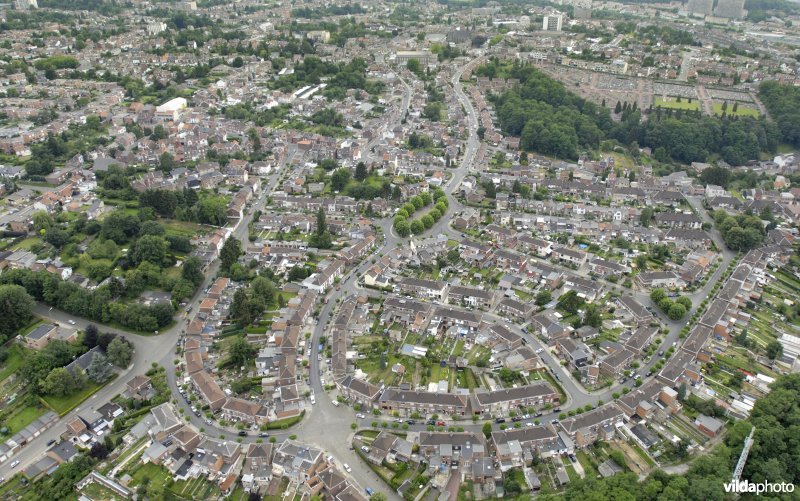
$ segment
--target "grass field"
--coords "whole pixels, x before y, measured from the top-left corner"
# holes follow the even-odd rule
[[[17,412],[11,415],[5,422],[5,426],[8,427],[12,435],[22,430],[37,418],[43,415],[48,410],[42,406],[42,407],[25,406],[20,408]]]
[[[675,97],[665,97],[657,96],[654,103],[654,107],[661,107],[667,109],[700,110],[700,104],[695,98],[690,103],[687,98],[682,98],[679,103]]]
[[[18,243],[12,247],[12,250],[30,250],[34,246],[43,242],[39,237],[28,237]]]
[[[66,414],[107,384],[90,383],[81,391],[65,397],[48,396],[43,398],[48,405],[57,413],[61,416]],[[112,378],[109,382],[114,379]]]
[[[8,350],[9,355],[3,364],[2,370],[0,370],[0,381],[2,381],[14,373],[24,364],[26,356],[26,350],[17,344],[13,344]]]
[[[740,104],[737,107],[736,113],[733,110],[733,105],[729,102],[727,109],[727,115],[748,116],[756,118],[760,115],[758,111],[754,108]],[[722,104],[718,103],[714,103],[713,108],[715,115],[721,115],[723,112],[722,108]]]

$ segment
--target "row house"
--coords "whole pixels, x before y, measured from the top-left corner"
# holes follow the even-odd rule
[[[322,271],[314,274],[307,278],[303,282],[303,286],[316,292],[322,294],[333,285],[338,278],[342,276],[347,263],[341,259],[337,259],[328,266]]]
[[[505,470],[515,467],[520,468],[531,464],[534,457],[547,457],[559,453],[563,446],[560,442],[558,433],[552,425],[546,425],[492,432],[491,438],[496,460],[501,464],[501,468]]]
[[[613,437],[615,433],[617,425],[621,425],[624,420],[624,414],[614,403],[609,403],[583,414],[566,419],[559,423],[561,427],[575,442],[578,447],[585,447],[592,444],[598,439],[607,440]]]
[[[552,251],[552,243],[545,240],[523,235],[518,238],[518,244],[520,248],[525,250],[525,251],[533,253],[539,257],[543,258],[547,258]]]
[[[552,253],[552,257],[558,260],[580,266],[587,260],[587,254],[584,252],[559,246],[553,249]]]
[[[470,263],[477,264],[487,261],[492,256],[492,248],[487,245],[467,239],[463,239],[459,244],[458,248],[461,255],[461,258]]]
[[[637,353],[642,353],[652,342],[659,333],[659,327],[639,326],[624,343],[625,347]]]
[[[503,344],[508,349],[513,350],[519,348],[524,344],[524,340],[522,337],[505,326],[500,324],[494,324],[489,327],[488,332],[497,342],[497,344]]]
[[[351,265],[370,253],[374,247],[375,243],[375,237],[372,235],[368,235],[355,244],[341,252],[341,257]]]
[[[702,221],[697,215],[690,213],[688,214],[681,212],[664,211],[666,212],[657,212],[654,217],[655,220],[658,226],[674,228],[695,229],[700,229],[702,226]]]
[[[463,311],[445,307],[439,307],[434,310],[432,322],[444,327],[455,326],[466,329],[472,332],[476,331],[482,323],[482,317],[479,313]]]
[[[664,240],[681,248],[701,249],[711,247],[712,243],[711,237],[703,229],[681,228],[671,228],[664,236]]]
[[[531,332],[545,339],[548,343],[552,345],[560,338],[569,336],[570,332],[567,328],[562,325],[552,310],[547,310],[534,316],[531,320],[530,328]]]
[[[447,289],[447,283],[440,281],[435,281],[410,277],[403,277],[397,281],[395,286],[397,291],[409,295],[417,297],[422,297],[439,301],[444,301]]]
[[[268,423],[268,409],[261,404],[255,401],[240,399],[242,398],[229,397],[222,406],[221,411],[223,417],[227,420],[237,422],[246,423],[250,425],[262,425]]]
[[[464,306],[470,306],[476,308],[483,308],[488,309],[492,306],[494,295],[491,291],[472,287],[456,286],[449,286],[447,293],[447,302],[451,304],[456,304]]]
[[[496,267],[499,269],[509,271],[520,271],[525,269],[527,258],[523,255],[502,249],[496,249],[494,253],[493,259]]]
[[[538,382],[530,385],[485,392],[477,392],[473,395],[475,404],[471,410],[476,414],[507,415],[509,411],[516,409],[525,409],[529,407],[541,407],[547,404],[553,404],[560,401],[560,394],[547,382]]]
[[[396,322],[415,332],[420,332],[426,328],[432,315],[432,308],[430,304],[394,296],[390,296],[384,301],[381,319],[381,325],[391,325]]]
[[[464,394],[438,393],[391,388],[387,388],[381,395],[378,401],[381,409],[392,412],[396,411],[405,416],[409,416],[414,413],[418,413],[422,415],[435,414],[443,414],[463,416],[467,415],[469,404],[468,396]]]
[[[687,285],[674,271],[654,271],[650,272],[641,272],[636,276],[635,283],[640,287],[650,289],[655,288],[681,289]]]
[[[497,306],[496,311],[505,318],[519,322],[524,322],[528,321],[533,312],[533,304],[506,297],[499,302]]]
[[[438,459],[441,464],[454,465],[458,466],[461,461],[485,456],[489,453],[485,438],[480,433],[464,432],[420,432],[418,442],[420,455],[430,461]],[[438,468],[439,464],[431,464],[430,465]]]
[[[621,296],[616,301],[619,306],[630,314],[634,321],[638,323],[649,323],[653,317],[652,313],[643,305],[637,301],[633,296]]]
[[[374,407],[381,390],[378,386],[372,384],[367,381],[355,378],[350,375],[336,381],[337,388],[342,396],[354,403],[360,404],[364,408],[370,408]]]
[[[214,413],[223,406],[226,400],[225,394],[221,389],[213,376],[206,371],[203,370],[191,375],[191,380],[195,390],[199,393],[201,398],[205,405],[208,405]]]
[[[612,377],[616,375],[621,375],[624,370],[633,360],[635,356],[634,352],[626,348],[623,348],[604,357],[600,363],[600,370],[601,374]]]
[[[631,270],[629,266],[619,264],[615,262],[600,258],[596,257],[589,260],[588,265],[590,271],[604,277],[615,275],[622,275],[630,273]]]

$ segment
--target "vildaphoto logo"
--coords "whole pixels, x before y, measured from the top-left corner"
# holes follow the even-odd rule
[[[766,493],[790,493],[794,492],[795,486],[791,483],[776,483],[768,482],[752,483],[746,479],[733,482],[724,483],[724,488],[727,493],[745,494],[746,493],[758,495]]]

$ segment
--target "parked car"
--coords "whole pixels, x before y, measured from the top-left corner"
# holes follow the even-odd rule
[[[356,416],[356,418],[361,419],[365,419],[366,416],[362,413],[357,413]]]
[[[512,418],[512,422],[519,422],[523,420],[523,418],[517,416]]]
[[[261,433],[259,433],[259,437],[263,438],[267,438],[269,437],[269,433],[263,432]]]
[[[408,420],[405,422],[410,425],[415,425],[416,423],[416,421],[412,419]]]
[[[432,419],[430,419],[425,423],[428,425],[435,425],[436,423],[436,421]]]
[[[52,439],[48,441],[46,445],[49,446],[50,446],[56,443],[56,439]]]
[[[19,465],[20,461],[18,460],[14,460],[10,465],[12,469]]]
[[[244,430],[242,430],[238,432],[238,435],[243,437],[246,436],[247,436],[247,432]]]
[[[507,422],[505,418],[496,418],[495,421],[495,423],[499,424]]]
[[[437,426],[446,426],[446,423],[443,421],[439,421],[435,424],[437,424]]]
[[[343,466],[346,472],[350,473],[352,470],[350,466],[346,463],[344,463]]]
[[[74,320],[70,319],[69,321],[68,319],[68,323],[71,325],[76,325],[76,322]]]
[[[369,453],[371,449],[369,447],[365,446],[361,446],[362,453],[363,452],[367,454]]]
[[[368,496],[372,496],[374,492],[370,487],[366,487],[365,490]]]

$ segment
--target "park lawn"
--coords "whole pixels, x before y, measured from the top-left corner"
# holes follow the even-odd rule
[[[760,114],[757,109],[739,104],[735,113],[733,110],[733,105],[729,103],[726,112],[728,116],[734,115],[741,116],[748,116],[758,118]],[[722,108],[722,104],[718,103],[714,103],[713,110],[715,115],[722,115],[723,112]]]
[[[655,99],[654,107],[659,107],[671,109],[694,110],[700,110],[700,104],[697,99],[693,99],[692,102],[688,102],[688,98],[681,98],[680,102],[674,97],[670,97],[664,98],[658,95]]]
[[[11,250],[26,250],[30,251],[31,248],[36,245],[42,243],[41,238],[37,237],[28,237],[13,246]]]
[[[24,363],[28,354],[26,349],[19,345],[15,344],[8,349],[9,356],[3,364],[2,370],[0,370],[0,381],[4,380],[17,371]]]
[[[158,222],[164,226],[166,230],[166,234],[169,235],[191,237],[200,234],[204,234],[208,232],[208,228],[200,224],[192,222],[175,220],[176,219],[158,219]]]
[[[23,429],[36,419],[44,414],[48,410],[43,406],[38,407],[37,406],[26,406],[22,406],[10,416],[6,420],[5,425],[9,428],[11,436]]]
[[[135,486],[141,484],[144,478],[148,478],[151,485],[163,488],[170,476],[167,470],[159,466],[152,463],[148,463],[142,465],[131,475],[132,479],[129,486]]]
[[[63,397],[57,397],[50,395],[42,398],[56,413],[62,416],[69,412],[115,378],[116,375],[107,382],[102,384],[89,382],[84,389],[71,395]]]

